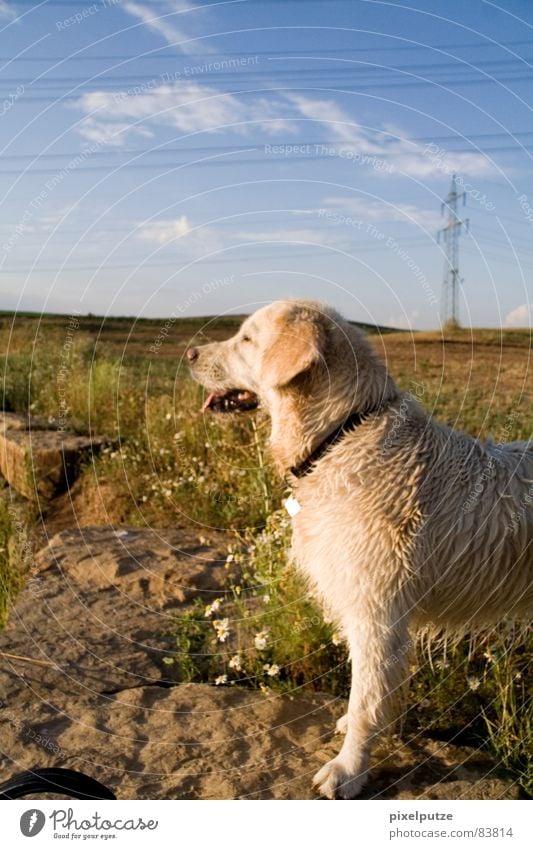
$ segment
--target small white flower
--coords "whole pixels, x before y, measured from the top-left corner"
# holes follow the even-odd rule
[[[264,604],[268,604],[270,601],[270,596],[266,594],[267,595],[264,595],[262,599]]]
[[[223,601],[224,600],[220,598],[216,598],[211,604],[206,606],[204,613],[205,618],[209,618],[212,614],[218,611]]]
[[[481,683],[481,682],[478,677],[471,676],[467,678],[468,685],[471,690],[475,692],[479,687]]]
[[[265,695],[269,695],[271,691],[270,688],[263,683],[260,683],[260,688],[261,692]]]
[[[265,629],[255,634],[254,641],[255,646],[258,650],[262,650],[266,648],[268,641],[269,633],[269,629]]]
[[[495,652],[494,652],[489,648],[484,652],[484,656],[489,662],[493,662],[493,663],[497,661],[497,656]]]
[[[227,683],[227,674],[223,674],[216,677],[214,682],[216,686],[223,685]]]
[[[226,557],[226,563],[230,563],[234,561],[234,555],[235,554],[231,553]]]
[[[276,677],[280,671],[280,667],[276,664],[266,664],[262,667],[269,677]]]
[[[228,636],[230,631],[229,626],[229,618],[225,618],[220,620],[214,620],[212,624],[216,632],[217,640],[220,642],[225,642]]]
[[[342,642],[342,638],[336,633],[332,635],[332,644],[335,646],[339,646]]]
[[[165,418],[168,422],[169,421],[172,419],[172,415],[170,412],[166,414]]]
[[[236,671],[242,671],[242,666],[241,659],[239,654],[235,654],[230,660],[228,666],[233,669]]]

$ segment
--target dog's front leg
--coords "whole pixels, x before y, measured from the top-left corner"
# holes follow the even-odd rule
[[[328,798],[352,799],[357,796],[367,780],[370,749],[375,738],[385,727],[392,714],[394,699],[402,684],[409,643],[406,628],[396,622],[382,623],[371,623],[360,621],[360,626],[348,633],[350,650],[352,677],[348,711],[346,715],[346,734],[340,753],[316,774],[314,783],[320,793]]]

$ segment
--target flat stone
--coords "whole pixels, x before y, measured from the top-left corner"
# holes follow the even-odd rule
[[[9,412],[0,412],[0,434],[4,434],[6,430],[26,430],[28,426],[28,420],[24,416]]]
[[[57,430],[58,426],[55,421],[44,419],[46,418],[30,415],[23,415],[12,412],[0,411],[0,433],[3,433],[7,430]]]
[[[162,660],[175,647],[171,627],[184,605],[202,596],[207,604],[220,594],[224,573],[225,551],[199,543],[197,536],[179,531],[130,528],[99,527],[69,530],[56,535],[37,556],[35,567],[10,614],[8,626],[0,636],[0,651],[30,659],[21,662],[5,657],[0,670],[0,700],[17,704],[29,698],[46,699],[58,694],[75,695],[108,692],[149,683],[175,681],[174,667],[167,667]]]
[[[337,753],[341,739],[331,736],[335,721],[344,708],[339,700],[323,695],[261,694],[238,687],[219,687],[197,684],[183,684],[167,689],[145,686],[120,692],[112,696],[86,696],[75,701],[57,692],[48,702],[34,700],[22,714],[7,706],[0,710],[0,768],[3,776],[39,766],[61,766],[80,769],[111,787],[120,799],[313,799],[312,777],[320,765]],[[396,758],[401,750],[401,764],[374,758],[371,778],[361,798],[386,799],[516,799],[521,794],[510,779],[501,776],[489,760],[470,769],[461,766],[473,752],[440,744],[437,752],[430,743],[390,745]]]
[[[343,738],[332,735],[336,720],[347,709],[343,700],[328,695],[301,692],[264,694],[241,687],[179,683],[174,666],[166,667],[162,658],[175,651],[174,622],[198,597],[207,604],[224,593],[226,548],[223,536],[208,544],[189,531],[108,527],[71,529],[57,534],[37,556],[32,574],[13,608],[5,631],[0,636],[0,773],[4,779],[24,769],[59,766],[82,770],[112,788],[119,798],[142,799],[313,799],[312,777],[319,767],[338,753]],[[383,740],[373,755],[371,778],[361,797],[376,799],[512,799],[520,797],[519,788],[485,753],[420,737]]]
[[[0,425],[0,473],[12,487],[26,497],[32,499],[44,498],[48,499],[70,486],[78,475],[81,465],[99,451],[106,440],[98,437],[81,436],[59,430],[44,429],[42,423],[26,420],[21,417],[4,413]]]

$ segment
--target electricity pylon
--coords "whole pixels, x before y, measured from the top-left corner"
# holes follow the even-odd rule
[[[459,284],[463,282],[459,272],[459,236],[463,225],[468,229],[469,219],[461,220],[458,215],[458,203],[462,199],[464,207],[466,203],[466,196],[464,192],[458,192],[456,174],[452,178],[450,192],[441,206],[441,214],[447,213],[447,225],[438,232],[438,241],[443,240],[445,251],[445,260],[442,290],[442,326],[451,328],[460,326],[459,313]]]

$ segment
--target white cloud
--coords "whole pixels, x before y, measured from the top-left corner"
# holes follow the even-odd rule
[[[343,240],[343,234],[334,232],[329,232],[322,229],[286,229],[259,231],[239,231],[234,234],[235,241],[243,241],[274,242],[278,241],[289,242],[303,242],[320,245],[339,245]]]
[[[524,303],[509,312],[506,317],[504,323],[506,327],[526,327],[531,326],[533,317],[533,304]]]
[[[246,134],[250,129],[250,124],[270,134],[285,130],[290,131],[294,128],[284,120],[281,105],[262,99],[241,100],[232,94],[227,94],[211,87],[186,80],[180,80],[174,83],[155,85],[140,93],[95,91],[83,95],[72,105],[88,115],[78,130],[89,139],[109,135],[109,142],[115,145],[124,143],[129,132],[147,135],[146,123],[169,125],[184,133],[221,131],[228,124],[235,133]],[[116,129],[108,131],[111,124]]]
[[[425,230],[434,232],[443,226],[443,221],[439,213],[433,210],[421,209],[411,204],[403,204],[382,203],[367,201],[360,198],[340,197],[326,197],[323,201],[324,205],[339,209],[344,209],[365,222],[375,222],[396,221],[417,224]]]
[[[362,140],[362,131],[354,121],[334,102],[316,99],[311,99],[302,95],[292,93],[287,96],[289,100],[305,118],[317,120],[327,126],[339,140],[353,143],[357,141],[359,136]]]
[[[83,137],[92,142],[101,145],[118,147],[123,145],[126,140],[126,136],[135,135],[148,138],[152,137],[153,133],[147,128],[141,125],[132,125],[128,123],[110,122],[100,122],[91,117],[87,117],[78,125],[77,130]]]
[[[139,232],[140,238],[152,241],[162,245],[180,238],[191,232],[191,225],[187,217],[183,215],[177,219],[162,219],[152,222],[148,222],[143,226]]]
[[[329,233],[319,229],[280,229],[249,231],[233,231],[229,237],[227,232],[208,227],[196,227],[185,214],[175,219],[161,219],[141,224],[138,231],[138,238],[155,243],[160,246],[172,246],[188,256],[198,257],[229,246],[247,242],[256,243],[276,242],[295,243],[303,242],[319,245],[341,245],[343,238],[343,233]]]
[[[0,0],[0,16],[14,18],[16,14],[15,10],[10,7],[8,3],[3,0]]]
[[[415,309],[408,312],[392,315],[384,322],[386,326],[394,328],[409,330],[414,329],[420,315],[419,310]]]
[[[197,41],[193,40],[180,28],[175,23],[176,19],[180,17],[179,13],[189,11],[192,7],[189,3],[178,0],[169,1],[163,6],[157,7],[166,14],[159,14],[147,4],[135,2],[129,0],[123,4],[124,11],[135,17],[147,26],[147,28],[160,35],[170,44],[177,46],[185,53],[198,53]],[[209,52],[208,48],[202,47],[203,52]]]
[[[313,99],[299,94],[288,94],[288,99],[304,118],[313,119],[324,125],[333,136],[333,141],[342,142],[344,151],[351,152],[354,157],[366,157],[366,163],[379,174],[390,174],[390,168],[399,173],[419,178],[440,177],[444,174],[460,173],[472,176],[484,176],[493,172],[493,166],[483,155],[475,153],[455,153],[451,152],[438,155],[433,148],[429,150],[427,146],[416,145],[402,138],[394,138],[399,135],[398,130],[383,126],[384,133],[364,128],[332,100]],[[365,165],[365,161],[360,158],[356,160]]]
[[[418,146],[418,149],[414,149],[412,143],[402,142],[406,149],[399,159],[397,167],[407,174],[411,173],[415,176],[441,179],[444,177],[451,178],[453,174],[467,175],[471,177],[486,177],[494,174],[495,170],[494,164],[484,154],[455,152],[442,150],[441,154],[435,155],[428,146]]]
[[[176,219],[161,219],[154,221],[149,221],[141,224],[138,231],[138,237],[143,240],[152,242],[161,247],[166,246],[171,246],[178,249],[180,253],[190,258],[198,258],[219,250],[223,247],[224,241],[213,228],[205,227],[196,227],[185,214]]]

